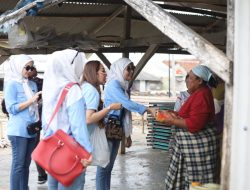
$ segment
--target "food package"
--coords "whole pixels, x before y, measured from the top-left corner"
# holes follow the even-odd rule
[[[156,118],[155,116],[156,121],[160,122],[164,122],[169,116],[169,112],[166,110],[158,110],[156,113]]]

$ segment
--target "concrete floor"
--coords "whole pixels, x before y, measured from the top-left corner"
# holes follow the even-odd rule
[[[118,155],[115,164],[112,175],[111,190],[164,190],[165,188],[164,180],[166,173],[167,166],[169,161],[167,152],[153,149],[145,145],[147,144],[145,139],[146,135],[142,133],[140,128],[134,128],[134,133],[132,137],[133,141],[133,146],[129,149],[125,150],[127,151],[125,155]],[[9,176],[11,161],[11,148],[6,148],[4,149],[0,149],[0,190],[9,190]],[[36,168],[34,162],[32,162],[30,170],[30,178],[29,185],[31,190],[47,190],[47,184],[39,185],[36,183],[37,179],[37,173]],[[86,180],[85,185],[85,190],[95,190],[95,173],[96,167],[90,166],[87,170]]]

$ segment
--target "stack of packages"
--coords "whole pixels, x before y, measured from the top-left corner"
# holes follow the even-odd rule
[[[149,114],[147,117],[147,121],[148,125],[147,124],[148,129],[148,133],[146,138],[147,140],[147,145],[150,146],[155,149],[159,149],[168,151],[169,149],[169,145],[171,141],[171,136],[172,132],[171,130],[171,126],[168,126],[163,123],[158,119],[157,120]],[[155,109],[164,110],[173,110],[174,106],[174,102],[153,102],[149,103],[149,106]]]

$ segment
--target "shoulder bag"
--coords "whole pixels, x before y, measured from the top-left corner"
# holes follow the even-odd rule
[[[106,135],[107,139],[112,140],[122,140],[123,132],[122,120],[123,114],[123,109],[121,109],[120,114],[120,115],[109,114],[107,118],[104,121],[105,128],[106,132]]]
[[[81,159],[88,159],[90,155],[80,144],[62,130],[57,130],[53,135],[39,142],[38,146],[35,149],[32,154],[32,159],[36,162],[43,168],[52,176],[62,184],[65,186],[69,186],[73,183],[74,179],[78,177],[85,169],[81,163]],[[75,83],[68,83],[61,94],[60,98],[53,113],[51,118],[45,131],[47,130],[51,122],[58,111],[65,97],[69,90]]]

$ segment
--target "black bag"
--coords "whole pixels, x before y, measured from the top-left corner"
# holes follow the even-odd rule
[[[106,135],[107,139],[112,140],[121,140],[123,135],[123,129],[121,119],[121,117],[113,114],[110,114],[106,120],[104,124],[105,126]]]
[[[9,114],[6,108],[5,99],[2,99],[1,105],[2,107],[2,112],[7,115],[8,118],[9,116]]]
[[[39,131],[43,128],[41,126],[42,124],[40,120],[39,121],[32,123],[27,126],[27,131],[29,135],[33,135],[39,132],[41,132]]]

